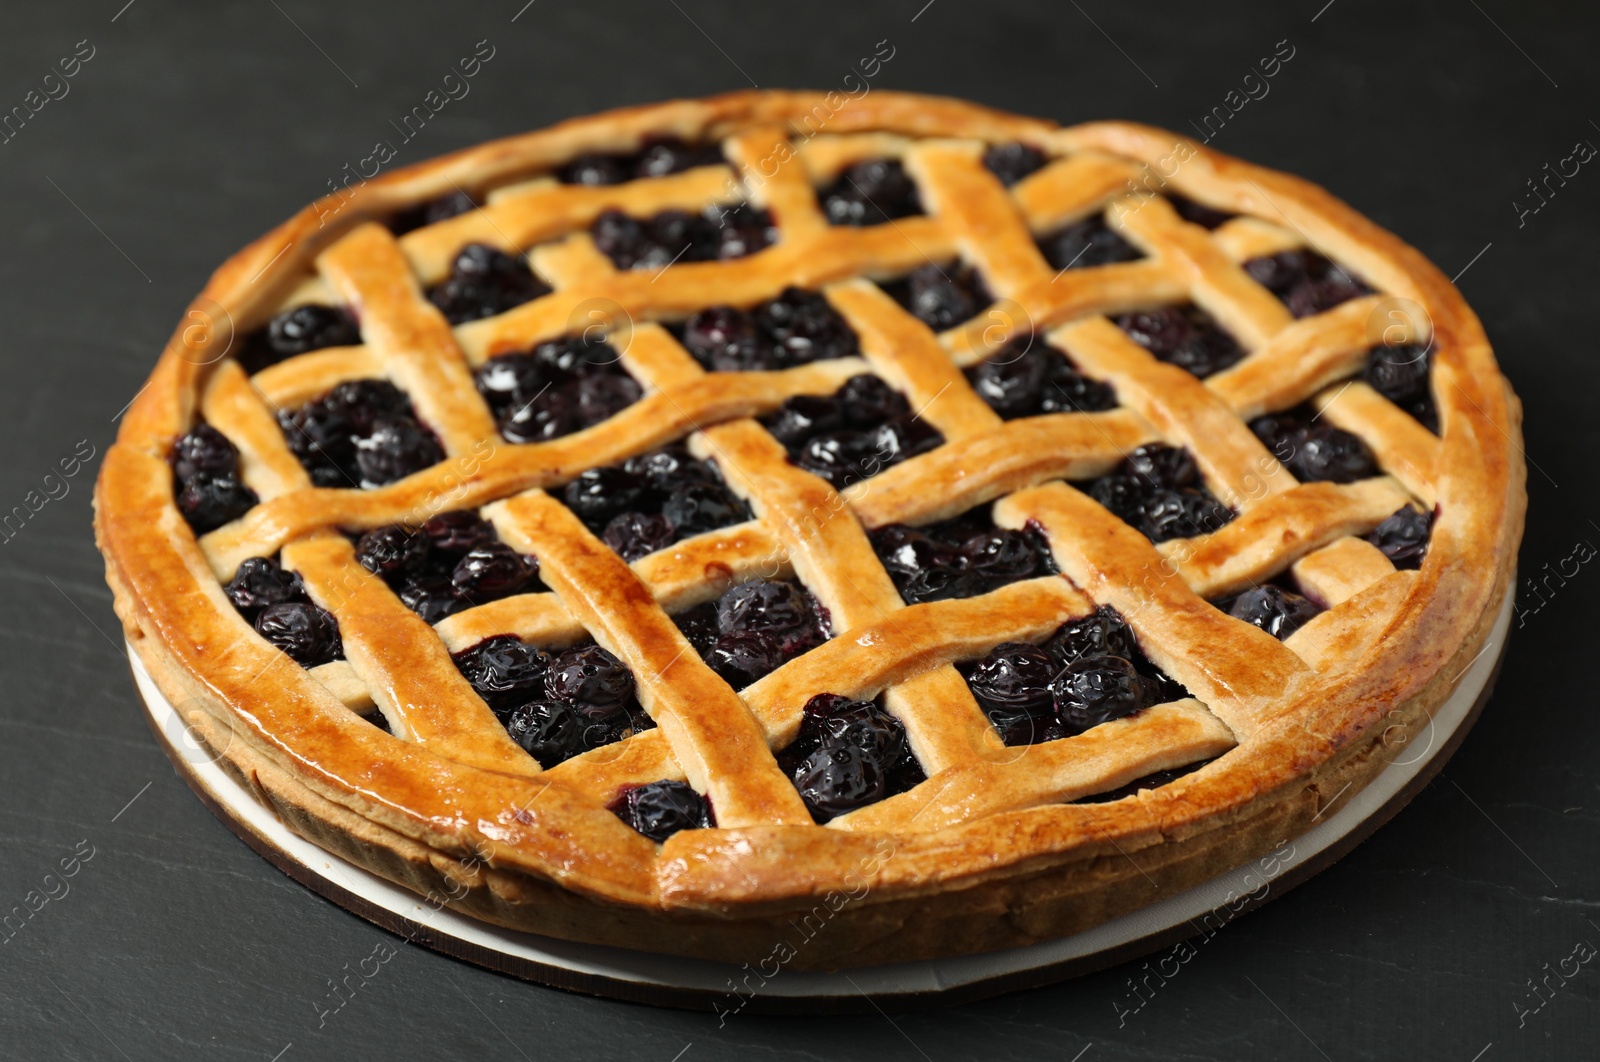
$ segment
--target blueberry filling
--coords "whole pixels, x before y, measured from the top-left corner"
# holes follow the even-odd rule
[[[684,782],[664,780],[641,785],[627,787],[608,808],[637,832],[660,843],[681,830],[714,827],[715,819],[709,801]]]
[[[174,474],[176,501],[179,511],[197,535],[205,533],[241,517],[259,502],[258,495],[239,480],[239,453],[230,440],[208,424],[200,423],[175,442],[168,458]]]
[[[850,378],[832,397],[796,396],[787,401],[762,422],[785,448],[794,464],[829,481],[838,490],[876,474],[883,469],[943,444],[943,437],[935,428],[913,414],[904,396],[876,376],[864,374]]]
[[[435,435],[418,421],[408,397],[390,382],[373,379],[347,382],[296,410],[278,410],[278,420],[289,446],[317,486],[375,488],[413,474],[444,459],[444,452]]]
[[[983,156],[983,165],[1000,180],[1003,185],[1010,187],[1043,167],[1048,161],[1044,154],[1032,146],[1018,142],[1012,142],[988,146]]]
[[[469,212],[477,208],[479,204],[473,197],[460,190],[455,190],[398,212],[389,219],[388,226],[395,235],[402,235],[413,230],[435,224]]]
[[[818,193],[827,220],[831,225],[860,227],[879,224],[924,212],[916,187],[898,159],[879,158],[862,161],[850,166],[834,181]]]
[[[1365,381],[1377,391],[1410,414],[1431,432],[1437,435],[1439,427],[1437,410],[1430,386],[1432,344],[1377,345],[1369,352],[1364,374]]]
[[[965,263],[957,262],[942,267],[932,262],[919,267],[900,280],[881,285],[897,302],[934,331],[943,331],[969,320],[993,300],[977,270]]]
[[[257,633],[307,669],[344,657],[337,620],[332,614],[311,601],[298,574],[284,570],[273,558],[255,557],[242,561],[225,591],[238,612],[252,624]]]
[[[1260,441],[1302,482],[1325,481],[1345,484],[1374,476],[1379,472],[1374,455],[1360,437],[1329,424],[1308,407],[1302,406],[1279,413],[1267,415],[1252,420],[1249,425]]]
[[[1323,312],[1353,298],[1371,293],[1371,289],[1359,278],[1315,251],[1305,250],[1292,250],[1269,256],[1252,259],[1244,263],[1244,267],[1251,277],[1277,295],[1296,318],[1302,318]]]
[[[1190,223],[1198,225],[1208,230],[1215,230],[1235,215],[1196,202],[1185,197],[1169,192],[1166,197],[1179,216]]]
[[[575,337],[538,344],[531,352],[500,355],[489,360],[476,372],[476,386],[493,411],[502,435],[513,444],[541,442],[563,436],[604,421],[641,398],[642,389],[620,364],[620,355],[606,342]]]
[[[1046,539],[1038,529],[1012,530],[995,527],[981,508],[950,520],[918,528],[896,523],[876,529],[871,535],[872,546],[907,604],[971,597],[989,592],[1015,581],[1057,573]]]
[[[708,665],[735,689],[744,688],[825,641],[832,634],[827,610],[802,586],[792,581],[758,580],[731,587],[718,599],[687,610],[674,617],[677,625]]]
[[[523,256],[509,254],[485,244],[473,243],[463,247],[453,260],[449,277],[428,291],[427,297],[453,325],[496,315],[550,292],[550,287],[534,276]]]
[[[618,658],[589,640],[553,654],[528,645],[512,635],[499,635],[453,655],[455,665],[506,728],[509,735],[547,770],[576,755],[607,745],[655,725],[637,702],[633,675]]]
[[[814,819],[819,823],[909,789],[926,778],[912,751],[902,724],[874,701],[851,700],[838,694],[824,693],[812,697],[805,705],[797,738],[777,755],[780,767],[790,776]]]
[[[1382,551],[1398,569],[1416,569],[1420,567],[1428,546],[1433,522],[1433,513],[1404,506],[1381,523],[1365,538]]]
[[[1144,534],[1154,543],[1212,533],[1227,523],[1236,515],[1211,494],[1202,482],[1192,457],[1184,450],[1151,443],[1136,449],[1111,473],[1087,484],[1087,493],[1118,518]]]
[[[1144,257],[1143,253],[1106,224],[1103,218],[1097,214],[1061,228],[1038,238],[1037,244],[1051,267],[1059,271],[1131,261]]]
[[[347,308],[307,303],[282,312],[271,319],[266,326],[245,337],[238,356],[241,367],[250,375],[281,361],[318,349],[359,344],[361,338],[357,321]]]
[[[1005,420],[1051,413],[1104,411],[1116,407],[1116,395],[1111,385],[1081,375],[1065,354],[1031,336],[1015,339],[981,363],[966,372],[967,379],[979,397]]]
[[[673,331],[693,357],[708,370],[720,372],[779,370],[817,361],[852,356],[859,352],[857,335],[822,295],[791,286],[778,296],[747,311],[722,304],[695,313]]]
[[[743,203],[727,208],[710,205],[700,215],[681,210],[666,210],[646,219],[638,219],[614,209],[601,213],[591,231],[595,246],[620,269],[663,269],[677,263],[729,260],[747,256],[773,243],[776,233],[770,213]]]
[[[724,164],[725,160],[717,144],[691,145],[678,138],[662,138],[647,142],[640,151],[633,153],[592,153],[579,156],[561,168],[557,176],[560,183],[589,186],[609,186],[640,178],[660,177],[701,166]]]
[[[1002,643],[980,660],[957,665],[977,701],[1008,746],[1025,745],[1072,736],[1109,721],[1129,716],[1147,707],[1186,696],[1186,690],[1144,657],[1124,619],[1110,606],[1101,606],[1096,612],[1064,624],[1042,645],[1020,642]]]
[[[1288,637],[1323,610],[1304,596],[1275,583],[1264,583],[1229,599],[1217,602],[1217,606],[1235,618],[1251,624],[1280,640]]]
[[[493,526],[472,512],[463,510],[437,514],[418,528],[392,524],[364,532],[356,541],[355,556],[363,566],[384,580],[408,607],[431,625],[463,609],[521,593],[539,592],[546,589],[538,577],[539,567],[536,558],[520,553],[496,537]]]
[[[1116,789],[1082,798],[1072,803],[1086,804],[1093,803],[1106,803],[1136,795],[1140,790],[1157,789],[1208,765],[1213,760],[1205,760],[1180,767],[1154,772]]]
[[[631,458],[619,465],[585,471],[563,489],[563,498],[584,523],[629,563],[678,541],[750,519],[748,507],[729,490],[712,464],[695,459],[682,447],[671,447]]]
[[[1245,353],[1235,340],[1205,312],[1192,305],[1182,305],[1124,314],[1115,318],[1115,323],[1137,343],[1162,361],[1178,366],[1201,378],[1227,368],[1243,358]]]

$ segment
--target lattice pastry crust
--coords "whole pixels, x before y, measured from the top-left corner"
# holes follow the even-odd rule
[[[825,967],[913,959],[1022,944],[1078,930],[1191,884],[1290,838],[1388,762],[1382,732],[1430,713],[1479,651],[1510,580],[1525,507],[1518,404],[1461,295],[1419,254],[1311,184],[1227,158],[1161,130],[1114,122],[1063,128],[942,99],[878,92],[840,107],[808,94],[754,92],[612,112],[479,147],[387,175],[304,211],[224,264],[194,306],[209,328],[185,321],[127,416],[98,483],[96,528],[127,635],[160,685],[226,765],[308,838],[381,874],[492,922],[566,938],[742,961],[764,959],[788,939],[798,966]],[[1073,736],[1021,748],[1004,746],[953,665],[1009,641],[1035,641],[1102,604],[1127,617],[1146,655],[1191,694]],[[629,665],[655,727],[541,772],[458,673],[449,654],[500,633],[558,646],[586,633]],[[574,475],[680,439],[715,461],[756,518],[625,563],[555,498]],[[509,545],[538,557],[549,592],[509,597],[428,625],[356,561],[346,533],[424,517],[443,508],[479,508]],[[595,304],[645,397],[606,422],[545,443],[505,443],[471,378],[488,357],[562,335]],[[285,443],[271,411],[374,375],[399,383],[444,447],[444,462],[376,490],[315,488]],[[841,492],[795,465],[754,417],[870,370],[891,384],[944,436],[943,445]],[[822,691],[882,701],[904,727],[927,781],[818,826],[772,754],[794,738],[806,699]],[[906,606],[869,543],[870,528],[937,521],[991,502],[998,526],[1041,529],[1060,572],[975,597]],[[761,572],[798,576],[829,611],[835,637],[738,692],[702,663],[668,615]],[[793,284],[819,290],[859,335],[862,356],[771,372],[707,373],[662,326],[713,303],[754,304]],[[641,216],[748,196],[775,217],[776,242],[745,259],[619,272],[585,234],[606,206]],[[1070,483],[1106,473],[1132,448],[1155,441],[1189,449],[1210,491],[1239,515],[1212,534],[1155,545]],[[962,374],[1026,327],[1117,391],[1118,409],[1001,421]],[[241,559],[277,553],[338,620],[347,659],[306,671],[257,635],[222,592]],[[197,538],[177,511],[168,451],[202,414],[242,451],[242,477],[262,501],[244,517]],[[1297,482],[1244,422],[1306,401],[1369,444],[1384,474],[1347,485]],[[473,240],[526,254],[554,292],[493,317],[452,328],[421,294]],[[1248,356],[1205,381],[1155,359],[1106,315],[1190,299],[1236,337]],[[219,349],[289,305],[341,301],[359,310],[362,345],[319,350],[249,375]],[[1410,339],[1431,343],[1437,437],[1355,377],[1393,300],[1407,300]],[[828,226],[814,192],[854,160],[899,157],[916,183],[926,214],[861,228]],[[625,152],[661,135],[718,143],[745,183],[712,166],[600,188],[559,185],[546,175],[583,152]],[[1298,322],[1239,263],[1309,244],[1378,291]],[[958,257],[981,272],[997,308],[937,336],[873,283]],[[606,808],[623,786],[685,778],[712,803],[718,825],[651,842]],[[1207,603],[1287,572],[1328,608],[1283,642]],[[1056,272],[1035,247],[1034,235],[1100,212],[1145,255],[1136,261]],[[1408,501],[1437,511],[1425,563],[1403,572],[1360,537]],[[378,220],[457,188],[487,198],[483,208],[395,237]],[[1050,163],[1008,189],[980,161],[985,144],[1032,144]],[[1154,773],[1209,760],[1201,769],[1111,802],[1075,803]],[[1236,216],[1213,231],[1183,220],[1162,190]],[[360,718],[378,707],[393,734]]]

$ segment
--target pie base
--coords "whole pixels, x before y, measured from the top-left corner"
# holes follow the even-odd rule
[[[1298,791],[1261,802],[1261,810],[1192,836],[1121,854],[1062,859],[956,891],[875,901],[870,894],[843,904],[784,966],[796,970],[824,970],[893,964],[1023,947],[1081,932],[1242,867],[1305,832],[1330,809],[1360,792],[1410,746],[1393,738],[1398,726],[1406,734],[1420,733],[1485,649],[1516,575],[1508,569],[1469,638],[1431,685],[1387,716],[1390,721],[1308,778]],[[767,961],[818,903],[779,907],[753,916],[716,919],[620,906],[597,901],[512,872],[479,869],[397,834],[319,796],[233,735],[224,706],[217,705],[202,718],[191,713],[187,736],[200,760],[214,761],[297,833],[325,850],[450,910],[505,928],[573,941],[744,964]],[[204,708],[157,641],[129,633],[129,644],[168,702]]]
[[[1277,897],[1330,866],[1392,818],[1432,781],[1466,737],[1493,692],[1507,646],[1511,608],[1503,604],[1487,652],[1463,676],[1462,683],[1427,726],[1424,748],[1416,735],[1390,741],[1399,778],[1380,775],[1366,794],[1345,793],[1324,811],[1315,830],[1263,860],[1166,899],[1146,912],[1107,923],[1073,941],[1057,941],[968,960],[940,961],[858,970],[850,980],[785,967],[785,977],[753,979],[754,990],[729,991],[725,982],[750,976],[742,967],[680,962],[644,953],[571,945],[542,938],[507,938],[491,928],[435,910],[409,893],[391,893],[354,865],[329,863],[319,851],[300,849],[251,814],[249,791],[227,784],[212,767],[212,751],[178,730],[177,714],[143,686],[137,663],[135,676],[150,713],[146,716],[175,769],[207,807],[247,844],[290,877],[342,907],[414,943],[479,966],[555,988],[627,1001],[728,1013],[834,1013],[864,1011],[876,1006],[904,1010],[963,1002],[1057,982],[1156,952],[1187,939],[1196,947],[1240,915]]]

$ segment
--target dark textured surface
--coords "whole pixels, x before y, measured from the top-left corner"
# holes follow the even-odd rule
[[[1423,10],[1357,0],[1179,6],[938,2],[808,4],[791,9],[687,0],[623,7],[544,0],[457,5],[410,3],[341,8],[299,0],[203,5],[110,2],[10,5],[0,39],[0,106],[11,108],[81,39],[97,49],[69,89],[0,149],[0,302],[7,331],[0,405],[0,510],[22,502],[83,439],[97,457],[0,548],[5,685],[0,727],[0,909],[24,905],[81,839],[92,856],[0,950],[0,1057],[23,1059],[599,1058],[1166,1059],[1562,1059],[1592,1057],[1600,1027],[1600,966],[1562,980],[1559,961],[1599,942],[1600,732],[1588,676],[1596,575],[1579,563],[1600,535],[1592,491],[1596,444],[1593,279],[1600,178],[1586,166],[1520,227],[1513,200],[1582,138],[1594,139],[1592,27],[1582,11],[1486,0]],[[400,163],[608,106],[759,85],[833,87],[885,38],[897,49],[875,86],[945,93],[1066,120],[1125,116],[1185,130],[1286,38],[1296,54],[1213,141],[1220,149],[1311,177],[1416,245],[1462,281],[1527,407],[1532,507],[1522,571],[1549,577],[1540,597],[1523,584],[1520,621],[1496,696],[1460,755],[1408,810],[1333,870],[1217,934],[1134,1014],[1137,963],[1058,986],[926,1014],[819,1019],[715,1018],[586,999],[502,979],[399,942],[290,882],[230,835],[175,778],[139,715],[89,527],[90,480],[115,426],[189,298],[224,257],[322,191],[485,37],[497,51],[471,88],[400,150]],[[363,990],[318,1027],[333,979],[390,944],[399,950]]]

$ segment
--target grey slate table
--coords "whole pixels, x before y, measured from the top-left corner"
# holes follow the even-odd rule
[[[689,1062],[764,1058],[970,1059],[1565,1059],[1594,1057],[1600,1028],[1600,970],[1561,961],[1600,944],[1600,716],[1593,692],[1596,574],[1583,562],[1600,536],[1595,498],[1599,177],[1589,165],[1536,200],[1528,190],[1582,140],[1600,141],[1593,17],[1577,7],[1480,0],[1423,7],[1363,0],[1148,5],[900,0],[775,6],[679,0],[622,5],[553,0],[343,5],[277,0],[208,4],[102,0],[9,6],[0,20],[0,113],[55,94],[0,144],[0,373],[0,508],[48,499],[0,542],[0,909],[55,893],[0,949],[0,1056],[10,1059],[618,1058]],[[338,180],[481,40],[496,50],[464,98],[452,101],[399,150],[398,164],[605,107],[751,85],[833,87],[880,40],[895,48],[876,86],[945,93],[1068,121],[1121,116],[1189,131],[1284,40],[1294,56],[1213,138],[1216,147],[1320,182],[1460,276],[1527,408],[1532,514],[1522,558],[1522,609],[1497,694],[1455,762],[1388,827],[1321,877],[1228,926],[1131,1014],[1136,963],[1049,988],[927,1013],[811,1019],[715,1018],[589,999],[511,981],[399,942],[287,880],[217,823],[174,775],[140,717],[89,526],[91,481],[117,422],[191,295],[220,260]],[[331,980],[391,943],[399,950],[355,997],[327,1015]],[[74,76],[45,81],[64,57]]]

